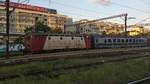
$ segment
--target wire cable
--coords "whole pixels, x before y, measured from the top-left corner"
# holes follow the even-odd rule
[[[131,7],[127,5],[119,4],[120,3],[110,2],[113,4],[118,6],[123,7],[130,9],[134,9],[136,11],[142,12],[143,13],[150,14],[150,12],[147,12],[143,10],[132,7]]]
[[[68,7],[81,10],[92,13],[97,14],[111,14],[109,13],[103,13],[105,12],[101,13],[103,12],[98,12],[96,11],[83,8],[70,5],[64,4],[59,2],[53,1],[51,1],[51,3],[59,5],[66,7]]]

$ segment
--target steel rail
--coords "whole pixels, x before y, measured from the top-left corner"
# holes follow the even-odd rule
[[[127,83],[130,84],[140,84],[145,81],[150,80],[150,76],[139,80],[138,80],[131,82]]]

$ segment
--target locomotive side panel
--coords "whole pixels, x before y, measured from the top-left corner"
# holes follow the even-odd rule
[[[92,40],[91,36],[85,36],[84,38],[86,47],[87,49],[91,49],[92,47],[92,45],[91,40]]]
[[[83,37],[78,37],[64,36],[48,36],[48,38],[46,40],[43,50],[47,50],[60,49],[67,49],[80,48],[78,49],[82,48],[86,48],[85,42]]]
[[[31,40],[31,51],[34,52],[42,51],[46,40],[47,36],[42,36],[36,35],[32,35]]]

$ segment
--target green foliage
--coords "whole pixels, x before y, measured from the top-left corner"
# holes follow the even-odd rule
[[[37,22],[35,26],[35,32],[51,32],[52,31],[50,27],[47,25],[46,25],[42,22]]]
[[[23,38],[24,40],[23,36],[20,36],[14,40],[14,43],[17,44],[22,44],[23,42]]]
[[[33,29],[33,27],[28,27],[23,31],[26,33],[31,33]]]
[[[62,30],[58,28],[56,29],[54,29],[53,32],[56,33],[62,33]]]
[[[27,35],[27,33],[36,32],[44,32],[44,33],[48,32],[52,32],[51,28],[47,25],[46,25],[42,22],[35,22],[37,23],[33,26],[25,29],[24,31]]]

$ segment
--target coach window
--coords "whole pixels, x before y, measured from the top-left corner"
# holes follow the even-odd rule
[[[114,44],[116,41],[116,39],[113,39]]]
[[[127,44],[128,43],[128,39],[126,39]]]
[[[106,43],[107,41],[105,38],[104,42]]]
[[[141,40],[141,43],[144,42],[142,38]]]
[[[133,42],[135,42],[135,39],[133,39]]]
[[[138,39],[138,43],[140,43],[140,39]]]
[[[138,39],[136,39],[136,43],[138,43]]]
[[[135,43],[137,43],[137,40],[135,38]]]
[[[122,42],[124,42],[124,39],[121,39]]]
[[[144,42],[143,38],[142,40],[141,38],[141,42]]]
[[[138,39],[139,44],[141,41],[141,39]]]
[[[81,39],[82,40],[83,40],[82,36]]]
[[[108,42],[112,42],[111,39],[108,39]]]
[[[98,43],[98,39],[94,40],[97,42],[95,43]]]
[[[139,39],[138,41],[140,44],[141,40],[141,39]]]
[[[120,39],[118,39],[117,42],[120,42]]]
[[[130,44],[132,41],[132,39],[129,39]]]

